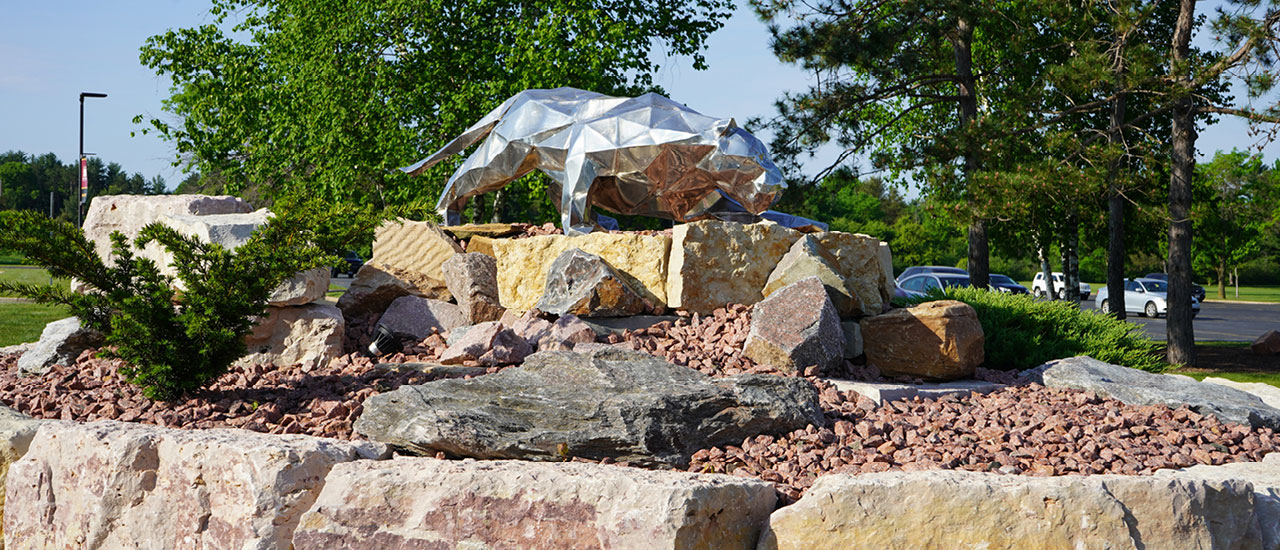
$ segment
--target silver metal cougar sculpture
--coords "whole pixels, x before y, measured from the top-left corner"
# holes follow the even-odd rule
[[[562,228],[570,234],[590,232],[595,226],[592,205],[625,215],[644,215],[682,221],[707,218],[718,211],[762,213],[773,204],[786,186],[763,143],[728,118],[710,118],[653,92],[634,98],[620,98],[572,88],[526,90],[513,96],[438,151],[403,171],[415,176],[483,139],[482,143],[452,175],[436,207],[449,225],[460,223],[459,213],[470,197],[497,190],[537,168],[550,177],[552,202],[558,202]]]

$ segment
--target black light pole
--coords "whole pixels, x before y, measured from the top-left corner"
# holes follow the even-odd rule
[[[77,227],[81,227],[81,209],[87,198],[86,165],[86,161],[83,142],[84,142],[84,101],[86,97],[95,98],[106,98],[107,94],[103,93],[89,92],[83,92],[79,93],[80,115],[79,142],[79,156],[78,156],[81,187],[77,200]]]

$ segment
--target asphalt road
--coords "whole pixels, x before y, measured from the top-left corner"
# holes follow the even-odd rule
[[[355,277],[349,277],[345,274],[341,274],[337,277],[332,277],[330,281],[330,285],[340,287],[344,289],[349,288],[354,278]]]
[[[1193,322],[1195,341],[1225,340],[1230,341],[1252,341],[1269,330],[1280,330],[1280,304],[1248,304],[1211,301],[1201,304],[1201,311]],[[1127,321],[1140,325],[1147,334],[1156,340],[1164,340],[1166,336],[1166,321],[1164,317],[1152,319],[1130,313],[1127,317]],[[1095,309],[1095,301],[1091,299],[1081,305],[1087,309]]]

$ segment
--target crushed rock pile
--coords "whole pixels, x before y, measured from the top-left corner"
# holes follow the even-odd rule
[[[933,400],[890,401],[878,409],[870,399],[853,392],[841,392],[822,380],[812,380],[818,387],[829,426],[811,426],[779,437],[764,435],[746,439],[742,445],[704,449],[694,455],[689,471],[755,477],[776,483],[786,499],[798,499],[817,477],[829,473],[863,473],[903,470],[955,469],[1036,476],[1106,474],[1147,475],[1159,469],[1262,460],[1264,455],[1280,448],[1280,436],[1271,430],[1221,422],[1183,407],[1132,406],[1088,392],[1031,385],[1011,386],[985,395],[951,396]]]
[[[41,376],[18,376],[16,354],[0,357],[0,403],[35,418],[79,421],[114,420],[145,423],[177,428],[239,428],[273,434],[295,433],[342,439],[355,439],[351,425],[363,410],[363,400],[372,394],[393,390],[404,384],[421,384],[447,376],[414,371],[377,368],[369,358],[351,355],[338,358],[325,367],[255,365],[233,368],[208,388],[174,402],[152,401],[117,373],[121,361],[93,358],[94,350],[87,350],[71,367],[57,366]],[[420,358],[398,355],[396,362]]]

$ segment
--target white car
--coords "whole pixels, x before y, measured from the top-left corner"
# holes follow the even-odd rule
[[[1037,272],[1033,280],[1031,292],[1036,298],[1047,296],[1047,288],[1044,281],[1043,272]],[[1058,299],[1066,300],[1065,279],[1065,275],[1061,272],[1052,272],[1054,288]],[[1082,300],[1087,300],[1092,292],[1091,286],[1087,283],[1079,282],[1080,296]]]
[[[1124,299],[1126,312],[1142,315],[1153,318],[1162,315],[1166,315],[1168,311],[1167,296],[1167,282],[1155,279],[1140,278],[1125,280],[1125,294]],[[1104,313],[1108,313],[1112,311],[1107,287],[1103,286],[1097,295],[1096,302],[1098,310]],[[1200,310],[1200,302],[1191,296],[1192,316],[1196,316]]]

